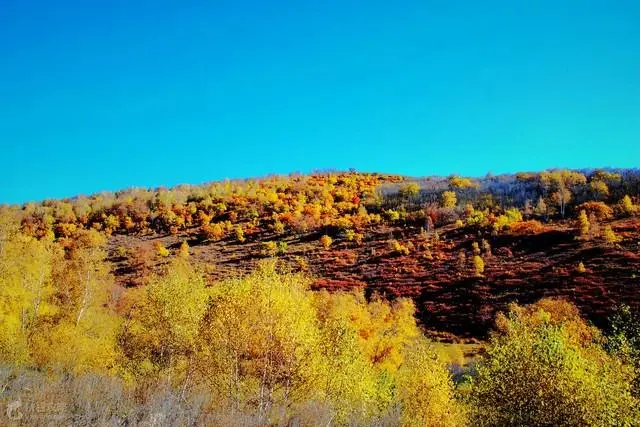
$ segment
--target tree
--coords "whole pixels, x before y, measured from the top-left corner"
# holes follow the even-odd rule
[[[333,240],[330,236],[326,235],[322,235],[324,236],[321,236],[320,241],[321,244],[324,249],[328,249],[332,244]]]
[[[559,183],[556,190],[552,195],[552,199],[559,207],[562,218],[565,216],[566,207],[573,197],[571,192],[564,183]]]
[[[578,217],[579,228],[580,230],[580,235],[583,237],[588,237],[590,232],[590,223],[589,221],[585,210],[581,210]]]
[[[275,262],[260,264],[258,269],[249,275],[224,281],[212,289],[211,299],[202,325],[201,340],[201,352],[197,360],[200,377],[216,396],[215,401],[225,407],[240,411],[248,407],[256,410],[264,423],[274,407],[281,406],[288,409],[294,403],[318,397],[316,379],[322,372],[321,362],[318,358],[319,332],[310,292],[306,292],[310,281],[303,275],[277,271]]]
[[[473,181],[469,178],[465,178],[455,175],[451,175],[448,179],[448,183],[451,188],[456,189],[479,188],[479,184]]]
[[[525,308],[513,305],[508,314],[499,316],[497,320],[498,332],[492,336],[487,352],[487,357],[478,367],[478,374],[472,391],[473,425],[497,426],[518,425],[536,426],[551,425],[585,426],[620,425],[633,425],[639,417],[637,402],[631,394],[631,382],[633,375],[629,368],[607,354],[598,344],[599,332],[582,320],[577,309],[569,303],[559,300],[542,300],[537,304]]]
[[[541,173],[539,177],[542,188],[547,192],[551,193],[551,199],[558,205],[562,218],[564,218],[567,206],[571,200],[573,191],[577,186],[586,184],[586,177],[582,174],[578,172],[567,170],[555,170]]]
[[[589,184],[589,189],[593,198],[598,201],[605,200],[609,195],[609,189],[606,183],[602,181],[598,180],[592,180]]]
[[[96,230],[91,229],[82,231],[75,236],[74,244],[67,251],[64,263],[60,263],[56,278],[58,285],[60,303],[75,311],[75,323],[79,324],[87,310],[103,299],[107,289],[106,285],[112,280],[108,267],[105,262],[106,256],[105,246],[107,241],[105,237]]]
[[[398,391],[397,400],[402,407],[401,424],[407,426],[458,426],[465,425],[465,412],[454,396],[454,387],[448,370],[445,364],[439,360],[433,349],[427,342],[420,340],[409,349],[404,363],[399,370],[396,385]]]
[[[456,193],[453,191],[444,191],[441,196],[441,203],[443,208],[455,208],[455,207],[457,203]]]
[[[473,260],[474,269],[475,275],[479,277],[483,276],[484,271],[485,267],[484,261],[481,256],[477,255],[474,255]]]
[[[0,322],[2,326],[0,330],[0,361],[21,365],[31,361],[31,351],[29,347],[29,337],[40,322],[41,318],[52,315],[55,311],[51,299],[55,291],[52,274],[53,262],[60,254],[56,253],[54,245],[49,241],[36,239],[17,232],[9,234],[5,228],[5,235],[0,235]]]
[[[620,202],[620,206],[622,211],[626,216],[630,216],[634,215],[637,209],[634,205],[631,199],[628,195],[625,195],[621,201]]]
[[[534,209],[534,211],[537,215],[542,216],[546,218],[548,214],[548,209],[543,197],[540,197],[537,202],[536,206]]]
[[[633,311],[628,305],[624,304],[618,306],[610,317],[607,335],[606,347],[608,351],[634,367],[635,373],[635,377],[633,385],[633,393],[636,398],[640,398],[640,315],[637,311]]]
[[[182,258],[188,258],[190,255],[189,246],[186,240],[181,243],[178,253],[178,256]]]
[[[405,369],[401,375],[400,370],[411,356],[407,354],[421,335],[414,318],[415,306],[410,300],[400,299],[391,304],[375,295],[368,304],[363,292],[353,293],[340,292],[331,294],[326,292],[321,292],[316,295],[316,308],[321,327],[322,339],[322,353],[327,359],[327,374],[326,393],[329,400],[338,412],[340,422],[345,423],[347,414],[366,420],[373,415],[390,409],[394,404],[394,390],[399,391],[396,379],[411,369]],[[430,383],[430,379],[426,379],[423,384]]]
[[[238,225],[234,228],[234,230],[235,236],[237,241],[241,243],[245,241],[244,231],[243,230],[242,226]]]
[[[462,249],[458,251],[457,263],[458,261],[458,268],[461,273],[464,273],[467,269],[467,259],[465,250]]]
[[[161,257],[168,257],[170,254],[170,252],[161,242],[157,241],[154,244],[157,254]]]
[[[410,182],[410,183],[403,184],[400,188],[399,192],[402,198],[407,199],[407,200],[419,194],[420,190],[420,186],[418,183],[414,182]]]
[[[113,282],[104,259],[104,237],[94,230],[78,232],[72,242],[65,242],[65,249],[55,242],[46,239],[40,240],[18,233],[3,243],[3,253],[0,257],[0,336],[0,360],[15,364],[29,364],[44,370],[54,369],[69,373],[97,372],[115,369],[116,358],[115,338],[118,322],[110,307],[110,298],[108,291]]]
[[[121,347],[129,362],[126,366],[127,372],[135,378],[147,375],[164,375],[170,383],[184,385],[193,369],[194,357],[198,343],[199,329],[207,308],[208,294],[202,274],[190,265],[185,258],[173,258],[160,275],[154,276],[148,285],[137,295],[133,295],[129,317],[123,326],[120,339]]]
[[[620,242],[622,239],[615,233],[610,225],[606,225],[604,229],[603,234],[603,238],[606,243],[610,245],[614,245],[616,243]]]

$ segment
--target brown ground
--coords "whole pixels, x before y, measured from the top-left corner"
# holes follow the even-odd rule
[[[375,292],[391,297],[404,296],[415,299],[420,319],[433,337],[445,341],[460,339],[470,342],[486,338],[496,311],[503,310],[511,302],[531,303],[544,296],[562,296],[574,301],[595,324],[601,327],[613,305],[623,302],[640,308],[640,221],[636,219],[612,221],[613,230],[625,239],[618,245],[607,245],[598,238],[587,241],[575,239],[576,231],[568,224],[553,224],[537,235],[516,236],[506,232],[496,237],[487,232],[479,236],[477,231],[447,227],[439,229],[441,243],[438,250],[432,250],[434,260],[424,259],[422,250],[415,250],[407,256],[391,253],[388,242],[392,237],[405,244],[412,242],[417,249],[422,241],[417,229],[381,226],[367,231],[365,241],[360,245],[337,238],[329,250],[323,249],[318,242],[321,233],[281,237],[265,234],[249,236],[243,244],[230,240],[215,242],[199,242],[194,228],[189,234],[176,236],[112,236],[110,241],[111,259],[115,265],[115,273],[122,285],[129,286],[138,283],[141,271],[154,269],[164,261],[155,255],[152,244],[156,240],[175,251],[182,240],[189,241],[193,258],[209,264],[208,273],[215,279],[250,270],[263,256],[260,252],[260,242],[268,240],[285,240],[289,247],[282,258],[296,266],[296,256],[306,259],[311,273],[317,278],[314,287],[335,290],[363,286],[368,294]],[[486,267],[484,277],[475,277],[469,269],[459,267],[458,252],[464,248],[470,266],[472,241],[489,240],[493,255],[485,258]],[[137,261],[116,255],[118,247],[147,248]],[[587,271],[583,274],[576,273],[578,262],[583,262]]]

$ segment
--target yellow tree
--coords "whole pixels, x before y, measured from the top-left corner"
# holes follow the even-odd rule
[[[175,258],[168,265],[162,274],[155,276],[140,295],[133,295],[129,317],[125,322],[121,334],[122,349],[129,361],[128,370],[131,375],[164,374],[170,383],[186,386],[194,369],[193,359],[196,352],[200,325],[207,308],[208,294],[202,274],[191,266],[185,258]]]
[[[407,200],[418,195],[421,189],[419,184],[415,182],[410,182],[405,184],[404,184],[400,187],[399,192],[401,196],[402,197]]]
[[[51,304],[55,306],[56,314],[40,326],[38,332],[33,335],[31,343],[34,358],[39,365],[78,373],[82,372],[111,370],[116,368],[116,355],[115,340],[119,321],[112,309],[110,291],[114,285],[105,257],[104,245],[106,239],[98,232],[92,229],[87,231],[79,231],[74,237],[73,244],[66,249],[64,259],[55,263],[54,273],[55,293],[51,299]]]
[[[456,193],[453,191],[444,191],[441,196],[441,203],[443,208],[455,208],[455,207],[457,203]]]
[[[620,202],[620,206],[622,211],[625,215],[629,216],[633,215],[636,211],[638,209],[634,205],[631,199],[628,195],[627,196],[626,194]]]
[[[456,400],[454,396],[454,385],[446,365],[440,361],[432,347],[424,340],[419,340],[408,351],[404,362],[397,375],[396,387],[397,393],[396,399],[401,408],[401,425],[406,426],[461,426],[466,424],[464,408]]]
[[[75,323],[79,323],[90,306],[95,305],[96,301],[102,300],[102,296],[107,292],[110,279],[109,268],[105,262],[106,254],[104,247],[107,239],[95,229],[81,230],[74,237],[74,244],[67,250],[64,262],[58,265],[56,275],[59,303],[66,307],[69,315],[73,314]]]
[[[323,247],[323,248],[327,249],[332,245],[333,241],[333,240],[330,236],[326,235],[322,235],[320,239],[320,242]]]
[[[572,194],[576,186],[586,184],[586,177],[582,174],[578,172],[567,170],[555,170],[551,171],[543,172],[539,175],[540,182],[544,190],[551,194],[551,198],[558,207],[561,215],[564,219],[567,205],[571,202]]]
[[[201,331],[201,351],[198,361],[198,368],[208,388],[215,391],[215,400],[224,407],[236,411],[249,410],[256,411],[263,421],[271,418],[275,408],[282,407],[288,410],[296,403],[317,397],[313,392],[319,389],[315,384],[320,373],[318,366],[319,330],[312,304],[312,294],[308,291],[309,279],[299,274],[278,271],[274,261],[262,263],[258,269],[248,276],[226,280],[212,288],[212,296]]]
[[[485,269],[485,265],[484,261],[480,255],[474,255],[473,259],[474,271],[476,276],[481,277],[482,277]]]
[[[589,190],[592,196],[596,200],[605,200],[609,195],[609,189],[606,183],[600,180],[592,180],[589,184]]]
[[[29,338],[43,317],[49,316],[55,313],[55,307],[51,305],[50,299],[55,291],[52,280],[52,267],[54,259],[60,255],[52,242],[47,240],[40,240],[18,233],[0,235],[0,322],[3,326],[0,330],[0,359],[8,362],[19,363],[28,363],[31,359],[29,344]]]
[[[585,210],[581,210],[578,217],[578,221],[580,230],[580,236],[585,237],[589,236],[591,226]]]
[[[614,244],[619,242],[623,239],[615,233],[610,225],[606,225],[603,232],[603,237],[605,242],[610,245],[614,245]]]

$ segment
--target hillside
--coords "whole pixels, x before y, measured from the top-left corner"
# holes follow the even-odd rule
[[[138,189],[0,208],[0,404],[0,425],[91,425],[218,425],[222,426],[349,425],[386,426],[639,425],[640,327],[638,284],[640,265],[640,173],[635,170],[552,171],[501,176],[412,178],[392,175],[337,172],[272,177],[161,189]]]
[[[143,286],[153,272],[177,254],[185,241],[192,258],[198,261],[212,279],[223,279],[252,270],[259,260],[277,256],[294,270],[308,271],[314,278],[313,288],[334,291],[362,287],[368,296],[374,293],[391,298],[406,296],[415,300],[419,318],[430,335],[443,341],[485,339],[496,313],[512,302],[531,303],[544,296],[562,296],[571,300],[595,323],[601,327],[611,309],[622,301],[636,308],[640,305],[637,289],[640,284],[640,222],[637,217],[640,173],[634,170],[598,171],[553,171],[471,179],[459,177],[412,178],[390,175],[341,172],[269,177],[251,180],[219,182],[198,186],[183,186],[172,189],[134,190],[14,207],[25,231],[39,237],[52,233],[59,241],[72,240],[77,229],[93,228],[108,236],[108,256],[120,287]],[[584,210],[588,224],[582,231],[577,216]],[[484,265],[483,271],[477,271],[476,254]],[[608,238],[607,227],[611,227],[614,238]],[[580,262],[585,268],[578,272]]]

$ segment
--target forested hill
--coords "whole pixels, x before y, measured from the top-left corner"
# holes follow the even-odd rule
[[[222,279],[240,272],[249,272],[261,258],[276,257],[292,269],[311,273],[315,287],[337,291],[361,286],[368,293],[389,297],[408,296],[416,301],[419,316],[430,333],[440,338],[483,338],[492,325],[494,314],[513,301],[532,302],[543,296],[558,295],[569,297],[596,323],[601,322],[610,309],[621,300],[637,307],[640,266],[640,207],[640,170],[553,170],[544,172],[468,178],[458,176],[415,178],[384,174],[337,172],[281,176],[148,190],[134,189],[2,208],[4,223],[15,223],[25,235],[53,240],[64,249],[78,244],[78,236],[89,231],[108,238],[106,258],[120,288],[144,287],[155,271],[175,256],[189,254],[213,279]]]

